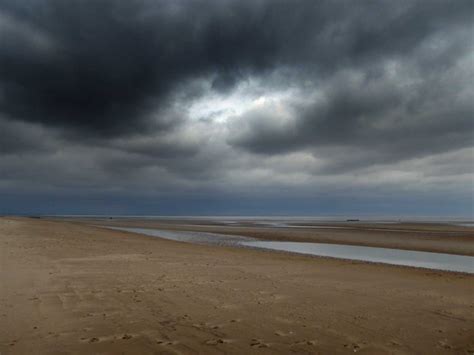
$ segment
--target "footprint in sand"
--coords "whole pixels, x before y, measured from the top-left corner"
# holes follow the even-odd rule
[[[250,345],[251,347],[260,348],[268,348],[270,346],[269,344],[264,342],[260,339],[258,339],[254,338],[253,340],[252,338]]]
[[[285,332],[280,330],[276,330],[274,334],[278,336],[283,337],[291,336],[293,335],[293,331]]]
[[[449,343],[448,345],[448,341],[447,339],[443,339],[439,341],[438,342],[438,346],[439,346],[445,349],[452,349],[452,347]]]
[[[348,348],[352,348],[353,352],[356,352],[360,350],[361,349],[360,345],[354,343],[352,344],[344,344],[344,347]]]
[[[207,322],[205,323],[193,324],[192,326],[198,329],[211,329],[215,330],[219,329],[223,327],[223,325],[214,324],[208,323]]]
[[[216,339],[210,339],[205,342],[206,345],[211,345],[216,346],[214,345],[224,344],[226,341],[224,339],[218,338]]]
[[[169,346],[176,345],[180,342],[177,341],[163,340],[157,340],[156,343],[163,346]]]
[[[291,346],[303,346],[301,345],[308,346],[313,346],[317,344],[316,340],[309,340],[303,339],[303,340],[295,342],[296,343],[291,344]]]

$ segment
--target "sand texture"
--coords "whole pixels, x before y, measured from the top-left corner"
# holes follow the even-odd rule
[[[243,249],[186,244],[91,226],[84,223],[21,218],[0,218],[0,354],[212,354],[287,353],[355,354],[474,354],[474,276],[461,274]],[[363,245],[401,245],[413,234],[413,248],[421,250],[446,250],[453,253],[461,249],[468,255],[473,253],[472,231],[447,227],[446,231],[424,226],[425,232],[381,232],[386,236],[380,239],[369,231],[351,231],[293,231],[289,238],[328,239],[332,242],[349,239]],[[271,231],[249,225],[246,234],[260,234],[263,238]],[[198,227],[228,229],[223,226]],[[277,231],[281,238],[285,232]]]

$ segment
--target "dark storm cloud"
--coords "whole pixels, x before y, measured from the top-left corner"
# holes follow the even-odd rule
[[[303,103],[289,103],[292,118],[279,125],[275,123],[276,112],[270,108],[248,112],[236,120],[234,133],[228,141],[234,145],[256,153],[271,155],[304,149],[315,149],[315,152],[332,156],[321,148],[348,147],[352,149],[367,150],[364,159],[366,165],[383,161],[401,159],[422,154],[431,154],[473,145],[473,121],[474,103],[470,98],[472,94],[469,72],[463,77],[462,69],[444,73],[440,72],[440,67],[434,66],[430,73],[420,77],[420,67],[415,65],[412,72],[397,72],[396,75],[381,74],[371,78],[371,69],[357,68],[357,80],[350,80],[351,73],[344,74],[344,80],[335,79],[322,88],[319,97],[311,101]],[[347,153],[348,159],[341,161],[347,168],[352,168],[354,164],[347,164],[351,157],[351,149]],[[337,155],[332,155],[333,159],[337,161]]]
[[[470,0],[337,1],[291,0],[70,0],[1,0],[0,9],[0,196],[34,192],[40,195],[76,196],[84,190],[91,199],[104,193],[130,201],[137,197],[200,195],[204,201],[246,195],[250,199],[291,197],[334,196],[333,204],[343,204],[344,197],[354,192],[364,201],[364,196],[399,195],[401,199],[428,191],[432,202],[438,196],[464,196],[463,207],[472,191],[473,103],[473,43],[474,3]]]
[[[139,130],[145,123],[156,125],[156,129],[164,129],[177,122],[162,122],[149,116],[154,110],[166,107],[171,91],[184,81],[206,74],[218,73],[215,83],[218,89],[231,85],[229,72],[241,66],[243,70],[266,67],[265,55],[272,49],[265,42],[264,33],[256,33],[257,19],[252,20],[251,8],[230,2],[229,9],[223,5],[211,9],[199,3],[129,1],[73,1],[67,2],[50,0],[31,2],[4,2],[1,8],[3,27],[2,39],[3,43],[0,53],[0,79],[3,96],[0,107],[3,113],[15,118],[53,125],[87,128],[98,133],[111,134]]]
[[[299,95],[311,97],[305,101],[287,102],[291,116],[278,124],[278,113],[270,107],[250,111],[235,119],[235,129],[228,140],[230,144],[252,152],[267,155],[275,155],[304,149],[312,152],[318,157],[331,157],[324,171],[333,173],[376,164],[394,162],[404,159],[443,152],[473,146],[473,119],[474,109],[472,83],[473,21],[472,3],[455,2],[453,6],[432,2],[421,2],[395,11],[390,18],[384,14],[380,17],[368,18],[366,25],[356,21],[347,23],[348,36],[345,47],[352,49],[339,51],[345,61],[329,70],[326,66],[326,75]]]
[[[283,66],[293,67],[316,76],[329,75],[335,68],[365,61],[375,61],[387,54],[398,55],[411,51],[425,37],[434,31],[446,30],[472,19],[472,1],[459,1],[449,4],[444,1],[401,2],[297,1],[151,1],[75,0],[66,2],[57,0],[21,1],[5,1],[0,5],[1,17],[0,83],[2,92],[0,107],[3,113],[14,118],[53,125],[87,129],[100,135],[117,134],[148,128],[165,130],[181,121],[178,116],[172,121],[163,121],[152,112],[165,108],[173,93],[183,82],[206,75],[214,75],[213,89],[225,92],[231,89],[235,83],[249,75],[260,75]]]

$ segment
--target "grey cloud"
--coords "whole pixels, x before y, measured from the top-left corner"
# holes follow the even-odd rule
[[[29,153],[43,154],[50,153],[56,149],[54,142],[56,138],[54,133],[38,125],[19,122],[0,117],[0,133],[1,137],[0,142],[0,154],[7,155]]]
[[[0,80],[4,93],[0,108],[5,113],[24,120],[89,130],[100,135],[116,135],[150,128],[167,130],[169,122],[162,126],[160,120],[151,120],[149,113],[164,106],[172,93],[181,83],[205,75],[217,75],[213,87],[217,90],[229,90],[236,81],[249,75],[262,75],[283,65],[296,67],[320,75],[329,75],[332,69],[366,60],[373,61],[385,55],[398,55],[411,50],[425,37],[435,31],[443,31],[472,19],[472,2],[458,0],[453,6],[441,1],[403,3],[399,6],[389,2],[360,2],[266,1],[185,2],[165,1],[71,1],[43,0],[39,1],[6,1],[1,4],[2,19],[8,18],[8,30],[3,37],[5,44],[0,52]],[[27,35],[31,33],[49,44],[41,51],[31,44],[42,42]]]
[[[387,193],[433,189],[433,196],[466,196],[466,176],[472,176],[473,116],[473,41],[474,5],[472,1],[413,0],[401,1],[226,0],[222,1],[114,0],[3,0],[0,5],[0,193],[27,190],[68,195],[84,191],[92,196],[107,192],[127,196],[165,193],[169,196],[186,194],[267,196],[306,196],[315,190],[341,200],[355,185],[362,194],[378,196],[385,186]],[[209,101],[209,105],[237,93],[242,95],[232,105],[193,111],[193,103]]]
[[[0,109],[8,115],[24,120],[88,130],[92,133],[100,135],[115,135],[149,128],[157,130],[168,128],[168,121],[163,128],[160,118],[153,120],[149,113],[166,106],[172,90],[182,83],[203,75],[215,72],[222,73],[222,78],[228,77],[228,72],[239,66],[246,68],[261,67],[266,46],[248,41],[256,25],[247,22],[251,9],[236,2],[229,3],[230,10],[224,9],[206,10],[197,3],[154,2],[76,1],[65,3],[61,1],[47,0],[38,2],[7,2],[2,5],[4,13],[16,23],[18,28],[5,34],[7,44],[0,52],[0,77],[3,94]],[[23,23],[43,34],[53,45],[46,54],[31,47],[31,41],[15,41],[22,29]]]
[[[462,49],[448,55],[444,52],[451,49],[451,44],[437,51],[450,60],[427,67],[425,60],[410,56],[373,63],[368,66],[350,67],[335,74],[307,92],[307,96],[315,98],[303,102],[286,102],[291,109],[291,118],[279,125],[275,118],[278,114],[270,109],[248,112],[236,119],[235,128],[228,139],[230,144],[255,153],[269,155],[301,150],[312,150],[316,155],[332,157],[332,164],[336,169],[340,162],[340,168],[352,169],[357,166],[404,159],[472,146],[473,142],[473,120],[474,104],[469,98],[473,93],[470,82],[473,72],[470,56],[474,47],[463,37],[464,43]],[[337,155],[329,154],[330,148],[344,148],[346,157],[338,162]],[[416,53],[423,54],[433,64],[432,59],[423,48]],[[356,154],[364,152],[359,160]]]

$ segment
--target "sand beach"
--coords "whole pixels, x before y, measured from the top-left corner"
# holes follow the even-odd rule
[[[0,353],[5,354],[51,353],[110,354],[215,354],[272,353],[345,354],[468,354],[474,352],[474,275],[306,256],[256,250],[188,244],[93,226],[91,221],[52,220],[4,217],[0,219]],[[473,244],[468,239],[469,230],[464,229],[453,243],[443,242],[439,235],[436,249],[441,245],[451,251],[460,243]],[[230,228],[220,226],[202,228]]]

